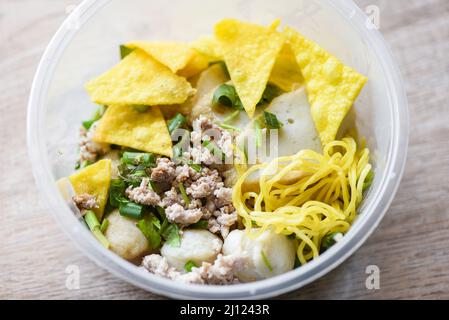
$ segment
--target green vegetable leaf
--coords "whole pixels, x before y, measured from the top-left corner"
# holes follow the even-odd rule
[[[186,117],[183,115],[179,113],[177,113],[172,119],[168,121],[168,124],[167,124],[170,135],[178,129],[186,125],[187,121]]]
[[[130,48],[129,48],[123,45],[120,45],[120,55],[122,60],[124,58],[132,52],[135,50]]]
[[[136,225],[144,235],[147,239],[151,248],[155,250],[159,248],[161,244],[161,237],[152,219],[143,219],[139,221],[138,221]]]
[[[151,167],[155,167],[156,165],[156,159],[155,155],[151,153],[129,152],[125,151],[123,154],[120,162],[129,165],[133,165],[137,166],[141,165],[145,167],[146,168]]]
[[[179,247],[181,243],[181,241],[179,233],[179,227],[175,224],[170,224],[162,232],[162,236],[165,240],[167,244],[175,247]]]
[[[208,227],[208,221],[206,220],[201,220],[196,223],[191,225],[190,227],[196,229],[207,229]]]
[[[333,232],[326,235],[322,238],[321,245],[321,252],[323,252],[325,251],[334,245],[338,240],[338,238],[343,236],[343,233],[339,232]]]
[[[106,109],[106,107],[104,106],[100,106],[96,111],[90,120],[84,121],[82,123],[83,127],[87,130],[89,130],[95,122],[96,122],[101,119]]]
[[[282,91],[277,87],[271,84],[268,84],[263,94],[261,99],[258,104],[258,105],[267,104],[271,103],[271,101],[282,93]]]
[[[120,178],[124,180],[126,184],[136,187],[140,185],[143,179],[144,178],[148,178],[149,176],[146,170],[147,169],[146,165],[141,164],[137,166],[125,164],[126,163],[122,163],[118,165],[118,167]]]
[[[117,208],[119,207],[121,203],[125,200],[124,193],[125,193],[126,185],[124,181],[120,179],[112,179],[110,184],[110,188],[109,201],[112,207]]]
[[[235,108],[239,110],[243,110],[244,109],[240,99],[234,86],[226,84],[221,84],[215,91],[213,96],[212,103],[214,105],[222,105]]]
[[[265,111],[264,112],[263,117],[266,128],[271,129],[279,129],[283,127],[283,125],[277,118],[275,114]]]
[[[191,272],[193,267],[198,267],[198,266],[194,261],[190,260],[185,264],[184,268],[186,272]]]

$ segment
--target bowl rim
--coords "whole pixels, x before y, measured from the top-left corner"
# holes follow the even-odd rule
[[[44,127],[44,115],[40,110],[45,108],[45,93],[54,73],[56,65],[66,46],[78,31],[69,27],[74,17],[78,18],[81,26],[111,0],[84,0],[67,18],[53,37],[40,62],[33,81],[28,105],[27,128],[27,140],[29,157],[38,161],[32,161],[33,174],[41,196],[47,200],[48,206],[57,222],[80,250],[98,265],[124,280],[142,289],[173,298],[210,299],[258,299],[276,296],[300,288],[325,275],[343,262],[361,246],[378,225],[389,207],[399,186],[406,162],[409,134],[409,115],[405,90],[400,72],[391,52],[380,33],[374,28],[365,28],[367,17],[360,8],[351,1],[343,0],[322,0],[344,17],[348,18],[353,27],[362,35],[379,60],[388,83],[390,103],[393,107],[391,113],[393,124],[385,171],[376,191],[378,196],[364,207],[364,214],[359,216],[358,220],[339,244],[333,247],[306,265],[275,277],[260,281],[229,286],[205,286],[179,283],[150,274],[102,247],[78,221],[66,204],[58,192],[50,169],[45,142],[41,134]],[[70,218],[62,219],[62,215],[69,214]]]

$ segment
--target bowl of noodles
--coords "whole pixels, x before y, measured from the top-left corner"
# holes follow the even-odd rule
[[[204,299],[225,299],[266,298],[300,288],[332,270],[358,249],[379,223],[388,208],[398,187],[405,163],[408,140],[408,120],[407,103],[399,72],[380,34],[359,8],[349,1],[283,1],[270,4],[257,0],[220,2],[221,10],[216,10],[214,2],[190,1],[134,1],[101,0],[83,2],[64,23],[47,48],[36,75],[29,103],[28,139],[35,177],[56,219],[77,246],[99,265],[136,286],[170,297]]]

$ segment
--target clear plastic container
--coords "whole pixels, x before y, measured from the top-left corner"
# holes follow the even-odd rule
[[[379,32],[373,28],[364,13],[349,0],[279,0],[275,1],[255,0],[230,0],[226,1],[180,0],[134,0],[130,1],[112,0],[86,0],[75,10],[58,31],[45,52],[34,80],[28,109],[28,144],[36,182],[53,215],[77,246],[96,263],[128,282],[156,293],[176,298],[223,299],[266,298],[297,289],[322,276],[340,264],[362,245],[383,217],[398,187],[405,163],[408,140],[408,115],[406,98],[400,74],[391,54]],[[359,217],[343,240],[310,263],[280,276],[258,282],[228,286],[203,286],[183,284],[160,278],[141,270],[102,247],[73,214],[57,190],[54,180],[72,173],[76,154],[77,137],[80,121],[89,118],[96,107],[90,102],[83,85],[86,81],[108,69],[118,61],[118,46],[128,41],[139,39],[190,41],[203,34],[211,34],[214,23],[226,16],[266,24],[280,17],[284,25],[290,25],[317,42],[340,59],[370,78],[356,104],[357,125],[372,151],[376,175],[373,185],[359,211]]]

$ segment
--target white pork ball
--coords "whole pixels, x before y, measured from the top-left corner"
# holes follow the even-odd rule
[[[161,255],[167,259],[168,263],[179,271],[183,271],[186,263],[190,261],[194,262],[198,267],[204,262],[213,262],[222,249],[222,240],[217,236],[206,230],[185,230],[181,237],[181,243],[179,247],[176,247],[166,243],[161,247]]]
[[[148,241],[141,231],[136,226],[136,220],[121,216],[118,210],[114,210],[111,214],[106,217],[109,221],[108,227],[105,233],[105,236],[108,240],[110,244],[110,249],[117,254],[127,260],[133,260],[142,256],[145,254],[149,253],[149,245]]]
[[[268,278],[288,272],[294,268],[296,252],[296,247],[295,242],[289,239],[285,235],[280,235],[269,229],[256,238],[250,237],[244,230],[235,230],[231,232],[225,240],[223,247],[224,256],[236,254],[243,255],[246,259],[246,267],[236,274],[240,281],[246,282],[260,280]],[[253,232],[256,232],[256,228]]]

